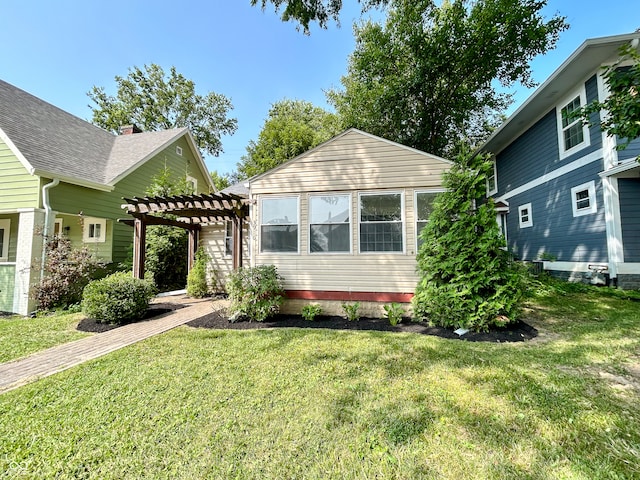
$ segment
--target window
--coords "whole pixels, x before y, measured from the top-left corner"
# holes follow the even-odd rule
[[[486,180],[486,184],[487,196],[490,196],[497,193],[498,189],[497,184],[497,173],[496,160],[494,157],[492,160],[493,165],[492,166],[492,172],[488,176]]]
[[[349,253],[351,249],[351,232],[350,221],[351,199],[350,195],[325,195],[321,196],[310,196],[309,201],[309,239],[309,249],[311,253]]]
[[[54,230],[53,232],[54,236],[58,236],[59,237],[63,235],[63,219],[61,218],[56,218],[54,224]]]
[[[298,228],[298,197],[286,197],[282,198],[266,198],[261,201],[261,252],[297,253],[299,249]]]
[[[581,92],[573,94],[557,111],[558,132],[559,138],[560,157],[563,158],[590,144],[588,127],[584,125],[580,117],[570,118],[571,114],[586,104],[586,96],[583,88]]]
[[[180,146],[176,146],[176,154],[180,156],[182,156],[183,152],[182,148]]]
[[[415,203],[416,207],[416,226],[417,248],[419,249],[423,242],[421,240],[419,234],[426,225],[433,210],[433,203],[438,194],[442,192],[442,190],[437,191],[430,191],[416,192],[416,198]]]
[[[106,241],[106,219],[102,219],[87,217],[84,218],[83,237],[83,241],[90,243],[101,243]]]
[[[198,184],[197,179],[191,176],[187,175],[186,178],[186,182],[188,186],[192,189],[192,193],[196,193]]]
[[[581,185],[571,188],[573,216],[575,217],[595,213],[597,212],[597,206],[595,190],[595,182],[591,181]]]
[[[0,219],[0,261],[8,261],[9,236],[10,232],[10,219]]]
[[[384,194],[360,194],[359,200],[360,212],[360,236],[359,240],[361,253],[370,252],[404,252],[403,227],[403,208],[402,193],[386,193]]]
[[[519,217],[519,224],[520,228],[525,228],[533,226],[532,213],[531,203],[527,203],[518,207]]]
[[[233,256],[233,221],[225,221],[225,235],[224,239],[225,243],[225,256]]]

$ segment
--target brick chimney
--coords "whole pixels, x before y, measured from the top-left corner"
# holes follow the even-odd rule
[[[135,124],[133,124],[129,125],[121,126],[119,130],[120,135],[129,135],[138,133],[142,133],[142,130],[138,128]]]

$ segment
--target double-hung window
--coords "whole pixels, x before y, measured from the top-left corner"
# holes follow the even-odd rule
[[[225,243],[225,256],[233,256],[233,221],[225,221],[225,235],[224,239]]]
[[[487,197],[497,193],[498,189],[497,184],[497,171],[496,160],[494,157],[492,160],[493,165],[492,166],[492,170],[487,177],[486,182],[486,188],[487,192],[486,193]]]
[[[591,181],[572,188],[571,190],[573,217],[591,214],[597,212],[597,205],[595,189],[595,181]]]
[[[584,89],[579,92],[575,93],[559,106],[557,110],[558,133],[560,157],[563,158],[589,145],[590,143],[589,131],[587,127],[579,116],[573,117],[571,115],[582,107],[586,105],[586,95]]]
[[[309,196],[309,247],[310,253],[349,253],[351,249],[351,230],[350,225],[351,195],[322,195],[322,196]]]
[[[374,252],[404,252],[403,197],[402,193],[359,193],[359,241],[361,253]]]
[[[426,225],[433,210],[433,205],[437,195],[444,190],[439,190],[437,191],[420,191],[416,192],[415,200],[416,210],[416,226],[417,248],[418,250],[423,243],[420,238],[420,234]]]
[[[87,217],[84,218],[83,237],[83,241],[89,243],[102,243],[106,241],[106,219],[102,219]]]
[[[0,219],[0,261],[8,261],[9,236],[10,232],[10,219]]]
[[[266,253],[298,253],[299,247],[299,201],[298,197],[279,197],[275,198],[264,198],[261,202],[261,224],[260,251]]]

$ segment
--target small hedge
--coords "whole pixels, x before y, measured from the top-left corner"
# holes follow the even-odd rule
[[[205,253],[203,249],[199,248],[196,253],[194,265],[188,275],[187,280],[187,295],[194,298],[204,298],[210,294],[210,290],[207,279],[207,264],[209,260],[209,256]]]
[[[226,285],[229,296],[230,304],[229,311],[237,317],[245,317],[251,320],[260,322],[278,313],[281,305],[284,300],[284,289],[282,283],[282,277],[278,274],[275,265],[264,265],[251,268],[241,268],[230,274]]]
[[[148,308],[149,300],[156,294],[152,281],[133,278],[130,272],[119,272],[96,281],[91,282],[83,289],[82,312],[87,316],[101,323],[122,324],[142,317]]]

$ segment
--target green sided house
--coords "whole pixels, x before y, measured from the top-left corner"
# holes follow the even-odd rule
[[[177,178],[186,176],[193,184],[195,193],[207,193],[214,190],[209,174],[192,136],[187,128],[144,133],[131,126],[123,128],[120,135],[114,135],[0,80],[0,311],[28,314],[35,308],[29,294],[31,287],[39,281],[45,238],[53,233],[65,235],[77,246],[88,245],[99,258],[108,263],[125,261],[132,244],[133,234],[131,227],[117,221],[123,214],[121,207],[122,199],[142,196],[154,177],[167,167]]]

